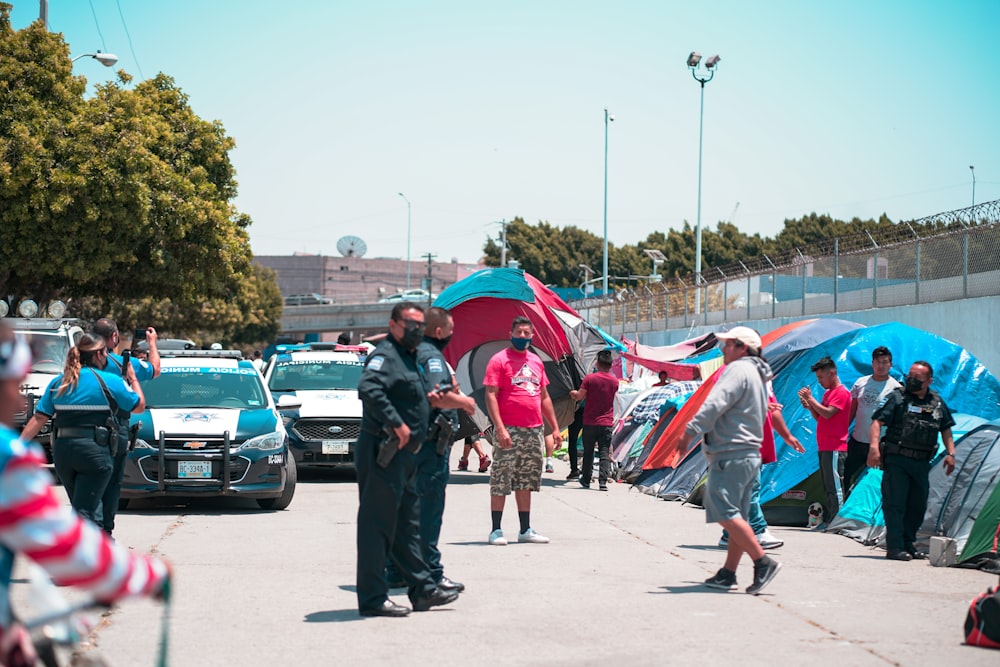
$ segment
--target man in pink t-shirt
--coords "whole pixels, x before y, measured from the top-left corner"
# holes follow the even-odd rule
[[[586,400],[583,413],[583,459],[579,483],[585,488],[590,488],[593,465],[593,455],[596,444],[600,456],[599,487],[600,491],[608,491],[607,482],[611,467],[610,458],[610,447],[612,435],[614,400],[619,387],[619,382],[611,372],[612,358],[610,350],[603,350],[598,353],[596,363],[598,372],[585,376],[580,389],[571,391],[569,396],[576,401]]]
[[[519,542],[534,543],[547,543],[549,539],[537,533],[530,525],[530,492],[540,490],[543,459],[544,435],[543,418],[551,427],[555,445],[561,444],[561,435],[553,405],[546,388],[548,381],[541,358],[528,349],[535,329],[527,317],[514,317],[511,330],[511,345],[493,356],[488,363],[483,382],[486,391],[485,400],[488,413],[495,430],[494,458],[490,479],[492,526],[489,543],[495,545],[506,545],[507,541],[500,526],[506,497],[513,491],[518,510],[520,525]]]
[[[840,381],[835,362],[829,357],[824,357],[812,365],[811,369],[815,374],[818,381],[825,391],[821,402],[816,401],[809,387],[803,387],[798,393],[802,405],[809,410],[817,421],[816,436],[821,476],[827,499],[825,522],[831,520],[839,511],[840,504],[838,488],[844,488],[844,467],[850,421],[851,393]]]

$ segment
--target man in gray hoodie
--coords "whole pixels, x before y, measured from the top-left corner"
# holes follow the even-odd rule
[[[747,553],[754,562],[754,581],[745,591],[756,596],[772,580],[780,568],[780,564],[765,554],[747,520],[753,486],[761,464],[760,453],[768,402],[767,383],[772,377],[771,369],[760,356],[762,344],[759,334],[749,327],[738,326],[727,332],[715,334],[721,342],[725,367],[704,403],[686,427],[683,451],[702,436],[702,448],[709,465],[705,496],[706,522],[719,524],[729,532],[726,563],[715,575],[704,582],[707,586],[723,590],[737,589],[736,570],[743,553]]]

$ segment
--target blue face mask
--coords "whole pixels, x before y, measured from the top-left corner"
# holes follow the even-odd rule
[[[527,338],[511,337],[510,341],[512,345],[516,350],[521,351],[525,351],[531,342],[531,338]]]

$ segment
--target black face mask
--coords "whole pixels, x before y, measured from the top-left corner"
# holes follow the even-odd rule
[[[423,338],[424,327],[418,324],[408,323],[403,323],[403,334],[401,338],[400,343],[409,350],[414,350],[419,344]]]
[[[914,378],[910,376],[906,376],[905,381],[905,389],[907,392],[915,394],[919,392],[923,389],[923,383],[921,380]]]
[[[440,339],[427,336],[424,336],[424,340],[435,346],[439,351],[443,351],[450,341],[452,337],[451,335]]]

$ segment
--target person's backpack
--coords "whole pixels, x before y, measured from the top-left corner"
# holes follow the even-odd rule
[[[1000,649],[1000,584],[989,589],[972,600],[965,624],[966,643],[970,645]]]

